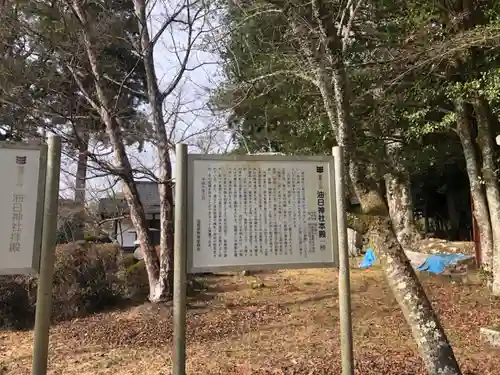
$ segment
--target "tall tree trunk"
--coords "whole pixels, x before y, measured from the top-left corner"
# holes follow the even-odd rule
[[[414,222],[413,203],[411,194],[409,177],[406,175],[397,175],[393,173],[388,173],[385,177],[387,198],[389,214],[396,236],[400,244],[405,248],[409,249],[417,245],[418,241],[422,240],[422,235],[418,230]]]
[[[332,79],[335,96],[339,145],[343,146],[350,166],[349,172],[364,213],[373,217],[371,224],[371,229],[374,236],[374,246],[382,261],[382,265],[389,284],[412,332],[427,370],[429,374],[455,375],[462,374],[443,327],[440,322],[401,245],[398,241],[390,221],[385,203],[374,182],[367,179],[366,175],[361,173],[361,169],[358,163],[353,159],[352,123],[350,117],[347,83],[347,75],[343,65],[340,61],[338,68],[334,68]]]
[[[470,188],[474,209],[473,214],[477,222],[480,236],[481,254],[481,265],[484,270],[491,271],[491,267],[493,244],[493,237],[486,197],[480,181],[480,173],[477,154],[472,140],[471,125],[467,110],[465,101],[462,99],[456,99],[454,103],[457,117],[457,130],[463,149],[466,164],[466,168],[470,184]]]
[[[154,248],[150,237],[145,213],[134,178],[130,161],[127,155],[120,126],[120,119],[114,115],[112,100],[108,95],[105,89],[107,84],[104,80],[101,73],[101,69],[93,41],[93,31],[87,19],[87,14],[83,8],[80,0],[73,0],[71,4],[74,12],[78,18],[82,28],[82,34],[85,46],[85,51],[91,68],[98,100],[98,104],[88,96],[86,99],[93,108],[99,112],[101,119],[106,127],[106,132],[109,137],[115,158],[115,162],[120,172],[119,174],[124,184],[124,194],[130,210],[130,216],[133,224],[137,232],[137,236],[140,244],[148,276],[150,291],[149,300],[155,300],[159,282],[160,273],[158,256]],[[74,74],[74,79],[79,83],[79,77]]]
[[[84,220],[84,212],[86,193],[86,180],[88,161],[88,148],[89,136],[86,130],[78,133],[78,144],[77,167],[75,179],[75,193],[74,195],[79,211],[76,216],[76,220],[74,220],[73,237],[74,241],[84,240],[85,223]]]
[[[176,83],[171,84],[166,93],[160,91],[154,64],[154,44],[151,40],[147,25],[147,0],[134,0],[134,5],[139,27],[139,32],[141,36],[141,53],[143,57],[147,84],[147,94],[151,107],[156,139],[156,146],[159,163],[159,185],[160,207],[160,277],[155,296],[157,301],[172,297],[173,290],[173,256],[174,234],[172,173],[169,142],[166,130],[166,126],[163,115],[163,106],[164,98],[175,89]],[[185,59],[184,64],[188,64]]]
[[[389,284],[398,302],[409,325],[422,357],[428,374],[436,375],[441,374],[451,375],[462,374],[451,346],[443,328],[428,299],[422,286],[418,280],[414,270],[392,231],[391,223],[385,217],[374,217],[371,226],[374,246],[378,253]]]
[[[485,184],[486,195],[490,218],[493,239],[492,270],[493,277],[492,292],[497,295],[500,295],[500,191],[497,177],[495,172],[496,168],[494,158],[494,146],[489,105],[483,97],[477,97],[473,103],[478,126],[478,136],[477,140],[481,150],[482,156],[482,173]]]
[[[311,1],[313,21],[304,21],[302,13],[297,14],[292,6],[283,6],[283,2],[272,1],[273,4],[281,8],[288,21],[290,28],[295,35],[304,54],[306,63],[310,63],[315,72],[315,83],[319,89],[327,115],[338,145],[343,147],[345,155],[345,165],[364,212],[375,218],[372,222],[372,228],[377,230],[379,237],[385,236],[385,243],[378,239],[376,249],[383,262],[383,266],[390,285],[411,328],[427,370],[430,374],[457,375],[461,373],[458,365],[443,329],[404,252],[395,235],[388,217],[388,210],[375,182],[369,175],[363,173],[362,164],[356,161],[356,147],[352,134],[354,125],[351,118],[348,81],[343,56],[344,47],[337,28],[336,16],[324,0]],[[310,30],[321,30],[317,33],[310,33]],[[351,14],[351,22],[355,14],[354,10]],[[324,63],[328,63],[327,70]],[[378,216],[385,217],[381,220]]]
[[[416,245],[422,238],[414,222],[413,205],[409,174],[399,159],[403,144],[401,142],[389,141],[385,141],[385,148],[387,157],[391,164],[391,170],[385,176],[385,181],[389,214],[395,233],[400,244],[405,248],[410,248]]]

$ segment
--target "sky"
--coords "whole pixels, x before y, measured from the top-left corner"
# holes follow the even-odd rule
[[[201,50],[202,40],[211,34],[208,30],[218,27],[217,21],[213,19],[203,26],[199,21],[197,25],[199,30],[205,30],[200,36],[192,52],[188,65],[193,70],[185,73],[177,89],[165,100],[165,119],[169,119],[180,105],[181,110],[177,120],[173,137],[176,142],[188,143],[190,152],[205,153],[209,150],[216,153],[227,148],[229,143],[229,135],[223,131],[224,125],[223,119],[215,117],[205,106],[210,92],[222,79],[218,62],[218,56]],[[165,30],[154,49],[155,66],[161,89],[168,87],[177,73],[180,66],[178,55],[182,59],[184,55],[185,47],[188,41],[187,32],[177,25]],[[149,18],[150,22],[149,27],[151,35],[155,35],[168,15],[173,14],[173,1],[164,2],[156,1]],[[146,145],[144,152],[139,153],[135,147],[129,147],[129,156],[133,164],[142,166],[153,171],[157,171],[157,164],[154,150],[151,145]],[[69,198],[73,197],[74,174],[76,170],[76,162],[65,157],[63,161],[61,180],[61,195]],[[104,195],[109,195],[111,178],[91,178],[92,171],[88,175],[87,200],[93,200]],[[172,130],[172,121],[167,125],[167,131]],[[172,155],[173,165],[175,177],[175,155]],[[149,114],[149,107],[144,107],[145,112]],[[102,147],[97,144],[93,147]]]

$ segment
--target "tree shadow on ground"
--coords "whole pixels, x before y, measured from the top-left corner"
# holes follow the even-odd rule
[[[332,292],[333,293],[324,294],[302,299],[293,301],[289,301],[282,303],[279,304],[282,306],[290,306],[295,305],[293,306],[304,305],[310,303],[322,301],[327,299],[331,299],[334,300],[337,296],[338,298],[338,293]]]

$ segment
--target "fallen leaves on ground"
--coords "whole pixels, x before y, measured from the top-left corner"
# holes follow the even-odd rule
[[[259,275],[265,287],[254,289],[248,277],[216,276],[208,278],[211,296],[202,300],[193,299],[187,317],[188,374],[223,374],[242,375],[249,374],[312,375],[341,374],[340,360],[337,281],[335,272],[328,270],[301,270]],[[91,317],[60,324],[52,328],[50,375],[94,374],[170,374],[170,359],[172,339],[172,308],[143,305],[126,310],[98,314]],[[400,311],[379,270],[364,272],[352,271],[353,330],[355,342],[356,375],[410,375],[425,374],[409,330]],[[485,375],[498,373],[500,359],[497,350],[482,348],[479,337],[479,327],[497,324],[499,320],[500,299],[490,296],[481,286],[452,284],[437,278],[426,278],[424,284],[451,341],[464,375]],[[32,332],[0,332],[0,375],[24,375],[29,373]]]

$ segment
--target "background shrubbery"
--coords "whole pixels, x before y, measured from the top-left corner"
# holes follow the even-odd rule
[[[113,244],[101,244],[80,243],[57,246],[56,254],[53,294],[53,322],[82,316],[100,311],[114,306],[126,300],[133,298],[146,298],[148,291],[147,275],[143,262],[135,262],[132,255],[123,255],[119,247]],[[31,328],[34,322],[36,299],[37,278],[33,276],[2,276],[0,280],[0,328],[21,329]]]

